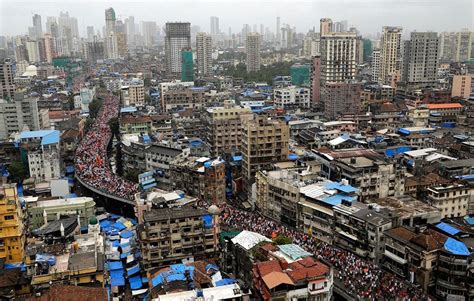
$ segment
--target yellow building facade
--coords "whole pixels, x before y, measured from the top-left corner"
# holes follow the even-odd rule
[[[17,189],[15,184],[9,184],[1,187],[0,190],[0,259],[3,258],[6,263],[22,262],[24,258],[25,234],[25,228],[23,222],[23,211],[20,204],[18,196]]]

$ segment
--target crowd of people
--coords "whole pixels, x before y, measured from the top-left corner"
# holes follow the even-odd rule
[[[107,161],[107,147],[112,137],[112,134],[108,123],[111,118],[117,117],[119,110],[119,98],[108,95],[105,99],[101,109],[93,125],[81,142],[76,151],[75,161],[76,175],[85,183],[105,193],[113,195],[129,200],[133,200],[134,196],[138,191],[138,185],[124,179],[113,173]]]
[[[302,232],[290,229],[256,213],[244,211],[228,206],[222,207],[221,223],[229,227],[256,232],[268,237],[273,237],[277,234],[281,234],[290,238],[293,242],[319,258],[331,263],[334,268],[334,280],[344,285],[345,290],[352,295],[364,300],[429,300],[429,298],[423,294],[419,288],[407,281],[399,279],[392,274],[381,270],[378,266],[351,253],[315,239],[311,236]]]

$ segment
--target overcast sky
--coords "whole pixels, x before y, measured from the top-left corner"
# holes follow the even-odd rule
[[[298,32],[305,32],[314,26],[319,29],[319,18],[330,17],[334,21],[347,20],[350,26],[354,26],[363,34],[374,34],[381,31],[383,25],[403,26],[405,33],[415,30],[420,31],[458,31],[463,28],[474,30],[474,0],[271,0],[192,0],[140,0],[136,1],[76,0],[0,0],[0,35],[14,35],[28,33],[28,27],[32,25],[32,16],[36,13],[41,15],[44,28],[47,16],[58,16],[60,11],[68,11],[70,15],[78,19],[80,33],[84,36],[86,26],[93,25],[96,31],[101,30],[105,23],[104,10],[109,7],[114,7],[118,19],[124,19],[129,16],[134,16],[136,21],[155,21],[160,25],[170,21],[187,21],[200,26],[202,30],[209,31],[209,16],[216,16],[220,18],[220,30],[227,33],[230,26],[233,33],[240,31],[243,24],[263,24],[275,32],[276,17],[280,15],[282,24],[286,23],[296,27]]]

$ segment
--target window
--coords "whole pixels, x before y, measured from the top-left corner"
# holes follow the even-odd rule
[[[6,215],[4,218],[4,220],[13,220],[14,218],[14,216],[12,215]]]

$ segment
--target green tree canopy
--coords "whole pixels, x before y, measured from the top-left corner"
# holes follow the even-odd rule
[[[94,98],[89,104],[89,116],[93,119],[95,119],[97,116],[102,106],[103,102],[102,100],[98,98]]]
[[[292,244],[292,240],[288,237],[282,234],[279,234],[273,241],[278,245]]]
[[[24,164],[20,161],[13,161],[8,168],[8,170],[10,174],[10,179],[11,181],[16,183],[21,182],[28,176],[28,172]]]

